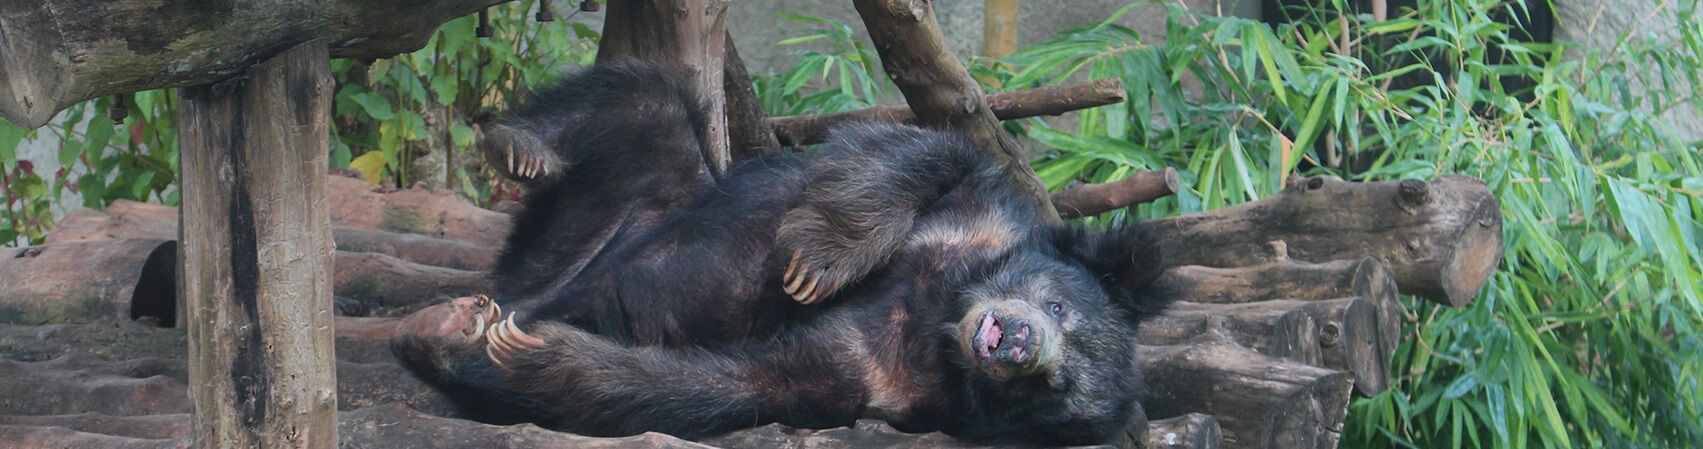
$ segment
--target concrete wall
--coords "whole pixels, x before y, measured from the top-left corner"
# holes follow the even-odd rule
[[[798,35],[805,27],[777,18],[780,12],[835,19],[853,26],[860,37],[867,36],[850,0],[732,0],[728,26],[742,55],[753,74],[784,71],[796,59],[792,55],[799,48],[774,46],[775,42]],[[1134,3],[1140,4],[1118,22],[1157,42],[1162,41],[1165,21],[1165,7],[1146,0],[1022,0],[1019,13],[1019,48],[1050,38],[1063,30],[1102,21],[1124,6]],[[982,42],[983,0],[935,0],[934,5],[938,21],[952,48],[965,60],[974,55]],[[1221,11],[1225,14],[1246,17],[1259,17],[1259,0],[1185,0],[1188,7],[1201,11]]]
[[[1629,41],[1639,41],[1651,37],[1660,42],[1677,42],[1679,34],[1679,20],[1674,9],[1679,2],[1651,0],[1561,0],[1555,3],[1557,21],[1555,38],[1559,41],[1571,41],[1600,52],[1608,52],[1622,35],[1631,33]],[[1663,117],[1678,138],[1684,141],[1703,141],[1703,114],[1692,108],[1676,107]],[[1647,92],[1649,87],[1636,85],[1635,92]],[[1583,51],[1574,51],[1568,56],[1583,57]]]

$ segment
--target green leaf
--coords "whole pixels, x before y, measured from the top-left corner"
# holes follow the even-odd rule
[[[364,93],[362,94],[352,95],[349,99],[360,105],[367,115],[375,120],[386,121],[396,118],[388,100],[378,95],[371,93]]]

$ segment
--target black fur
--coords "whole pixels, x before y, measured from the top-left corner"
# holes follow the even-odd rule
[[[603,64],[534,99],[531,107],[498,122],[496,145],[536,139],[560,168],[534,182],[496,272],[500,303],[520,316],[521,327],[547,341],[543,348],[518,355],[499,370],[476,343],[400,332],[393,349],[424,378],[457,397],[469,411],[491,421],[532,421],[551,428],[591,435],[624,435],[654,430],[690,438],[773,422],[800,427],[844,426],[864,417],[886,419],[904,431],[939,431],[974,440],[1072,444],[1112,442],[1139,411],[1140,377],[1135,367],[1135,321],[1157,310],[1139,295],[1158,265],[1151,241],[1137,227],[1105,231],[1047,226],[1000,165],[957,134],[889,124],[860,124],[835,131],[817,158],[786,155],[744,162],[718,181],[708,174],[695,136],[703,125],[701,106],[678,74],[642,63]],[[783,292],[782,275],[797,252],[801,266],[834,294],[824,303],[802,306]]]

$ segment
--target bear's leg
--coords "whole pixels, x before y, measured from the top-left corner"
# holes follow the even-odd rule
[[[818,302],[868,273],[892,255],[910,232],[914,220],[923,209],[964,184],[1002,175],[987,153],[976,149],[966,140],[954,134],[905,126],[877,124],[861,124],[841,128],[832,134],[822,157],[811,166],[809,183],[798,205],[787,212],[777,232],[778,251],[791,258],[783,275],[782,286],[794,299],[807,304]]]

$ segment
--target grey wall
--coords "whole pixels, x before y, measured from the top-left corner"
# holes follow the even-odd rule
[[[730,10],[728,28],[733,35],[742,57],[754,74],[782,71],[796,59],[790,55],[799,48],[772,45],[777,41],[800,34],[805,27],[777,18],[777,13],[783,12],[835,19],[854,26],[860,37],[868,35],[849,0],[733,0]],[[1134,3],[1141,4],[1120,19],[1120,23],[1157,42],[1162,40],[1165,21],[1165,7],[1146,0],[1022,0],[1019,13],[1019,47],[1045,40],[1063,30],[1102,21],[1124,6]],[[982,41],[983,0],[935,0],[936,17],[952,48],[965,60],[975,54]],[[1183,0],[1189,7],[1201,11],[1221,11],[1225,14],[1247,17],[1259,17],[1259,0]]]
[[[1557,40],[1577,42],[1588,48],[1607,53],[1624,33],[1631,33],[1629,41],[1653,38],[1660,42],[1676,42],[1679,34],[1679,20],[1674,12],[1674,2],[1659,2],[1655,0],[1573,0],[1555,2],[1557,21],[1555,36]],[[1703,141],[1703,114],[1692,108],[1676,107],[1663,117],[1681,141]],[[1584,57],[1583,51],[1570,52],[1569,57]],[[1648,86],[1637,86],[1635,92],[1648,92]],[[1658,3],[1662,4],[1663,9],[1658,9]]]

